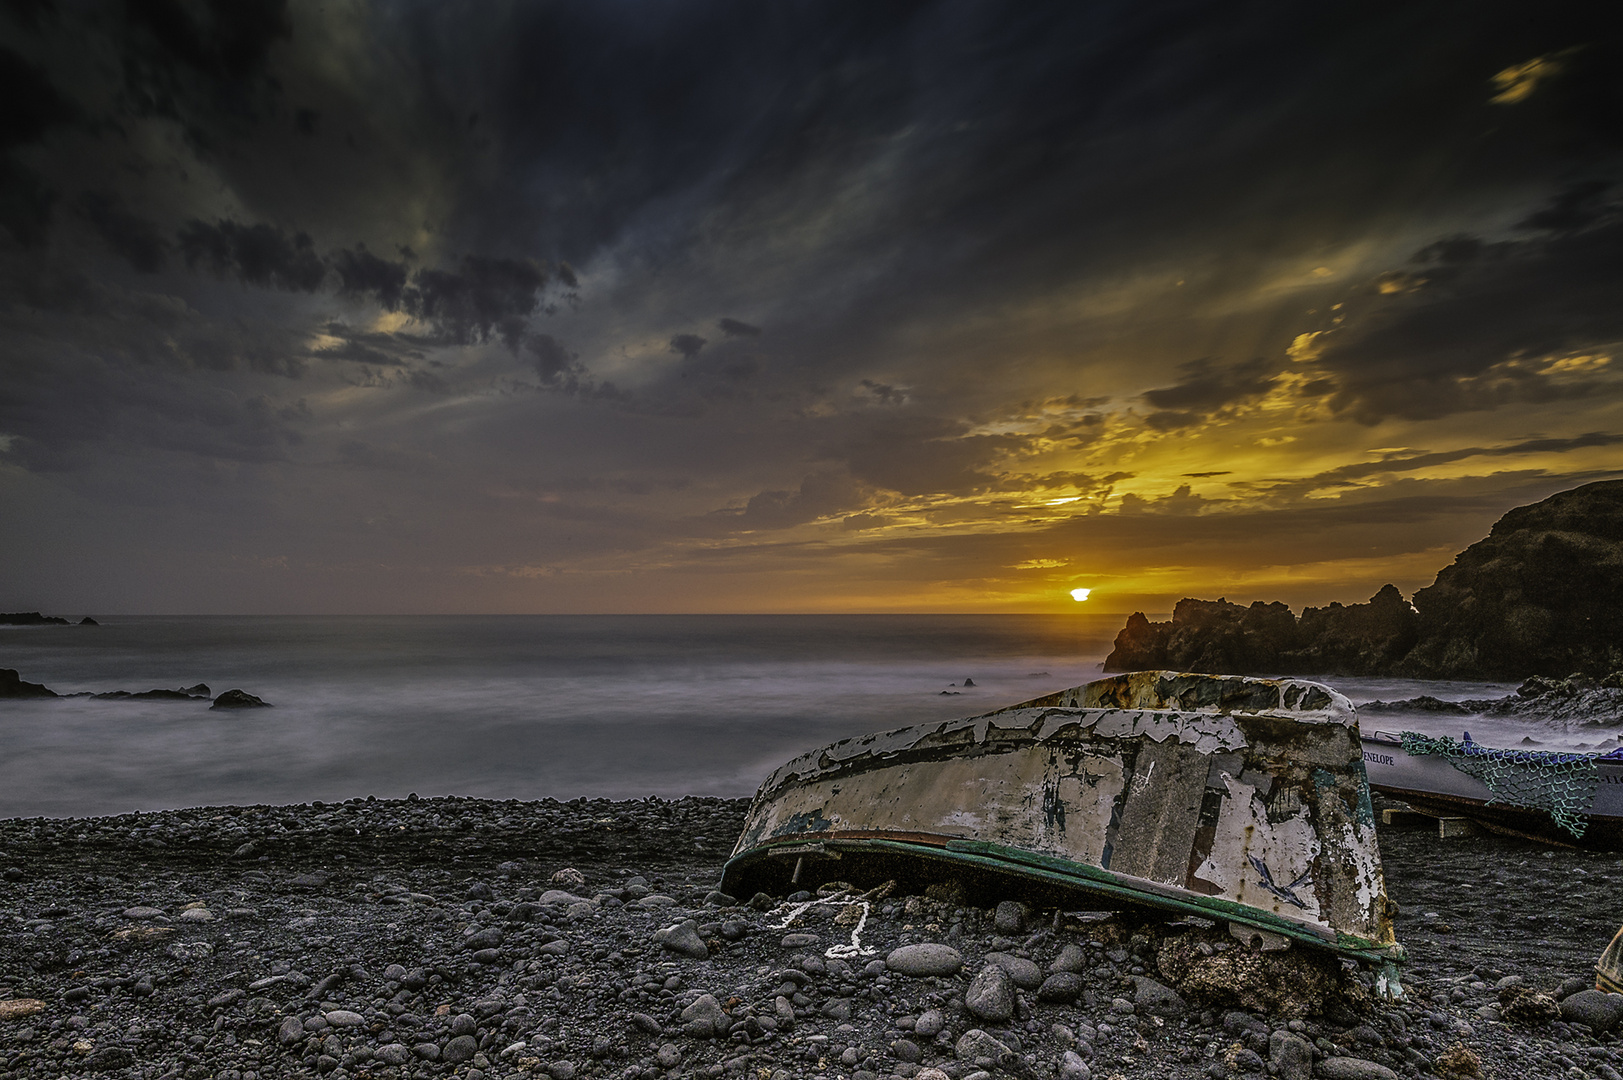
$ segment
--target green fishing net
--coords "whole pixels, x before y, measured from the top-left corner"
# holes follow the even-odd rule
[[[1598,759],[1606,755],[1488,748],[1473,742],[1467,731],[1463,740],[1404,731],[1400,734],[1403,750],[1412,756],[1437,755],[1447,758],[1455,768],[1481,781],[1493,795],[1489,802],[1545,810],[1559,827],[1580,839],[1587,829],[1589,812],[1599,785]]]

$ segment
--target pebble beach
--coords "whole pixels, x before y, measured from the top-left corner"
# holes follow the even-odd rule
[[[1441,1076],[1618,1078],[1623,1056],[1612,999],[1593,993],[1593,961],[1618,927],[1613,888],[1619,857],[1489,836],[1441,840],[1427,828],[1385,829],[1380,840],[1400,938],[1410,952],[1402,1004],[1376,1002],[1357,972],[1280,965],[1263,993],[1235,994],[1192,975],[1182,956],[1242,960],[1246,947],[1215,928],[1140,913],[1031,909],[1011,884],[1007,897],[979,908],[954,895],[951,883],[841,895],[733,898],[715,890],[748,802],[713,798],[520,802],[443,798],[175,810],[95,818],[0,820],[0,1079],[99,1076],[141,1080],[253,1080],[289,1076],[424,1078],[702,1077],[981,1080],[990,1077],[1341,1077]]]

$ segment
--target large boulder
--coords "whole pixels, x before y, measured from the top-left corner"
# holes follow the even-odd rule
[[[232,689],[223,693],[214,699],[211,709],[232,709],[269,707],[269,704],[256,696],[239,689]]]
[[[1420,641],[1400,665],[1404,674],[1432,678],[1520,679],[1531,675],[1562,676],[1577,672],[1599,677],[1623,668],[1623,480],[1595,482],[1507,512],[1493,527],[1488,537],[1466,549],[1413,599],[1420,618]]]
[[[22,681],[18,670],[0,668],[0,698],[50,698],[58,696],[55,692],[41,684]]]

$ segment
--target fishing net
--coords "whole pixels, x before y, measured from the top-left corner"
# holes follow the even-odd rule
[[[1481,781],[1493,795],[1489,802],[1540,809],[1549,813],[1554,823],[1578,839],[1587,831],[1588,815],[1600,782],[1599,759],[1620,757],[1620,750],[1606,755],[1489,748],[1473,742],[1466,731],[1463,740],[1405,731],[1401,735],[1403,750],[1412,756],[1436,755],[1444,757],[1457,769]]]

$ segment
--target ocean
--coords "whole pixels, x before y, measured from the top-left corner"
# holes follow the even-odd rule
[[[801,752],[847,736],[983,712],[1097,678],[1123,614],[1052,616],[656,616],[108,617],[97,627],[0,627],[0,664],[61,693],[183,687],[205,682],[215,694],[238,687],[273,704],[269,710],[211,711],[206,702],[42,700],[0,702],[0,817],[96,815],[213,804],[265,804],[451,794],[502,799],[708,795],[749,796],[773,768]],[[1514,685],[1381,679],[1328,679],[1356,702],[1430,695],[1452,700],[1501,696]],[[1381,716],[1379,727],[1458,734],[1461,718]],[[1478,740],[1527,734],[1502,721],[1468,724]],[[1562,734],[1537,731],[1539,744],[1560,745]]]

